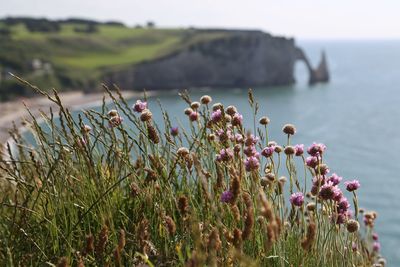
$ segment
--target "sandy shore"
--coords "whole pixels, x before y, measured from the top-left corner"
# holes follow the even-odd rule
[[[41,110],[42,111],[48,112],[50,107],[55,107],[57,106],[45,97],[35,97],[37,98],[21,99],[4,103],[0,103],[0,144],[4,144],[9,138],[8,130],[14,121],[18,127],[22,127],[21,122],[25,118],[29,120],[30,117],[23,103],[27,106],[34,116],[39,116]],[[86,107],[95,106],[101,103],[104,93],[86,94],[82,92],[68,92],[64,93],[59,93],[61,99],[65,107],[71,110],[77,110]],[[126,91],[122,93],[125,98],[128,98],[141,95],[138,92]],[[106,99],[109,99],[108,94]]]

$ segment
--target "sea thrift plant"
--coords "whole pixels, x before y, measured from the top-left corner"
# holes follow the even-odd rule
[[[1,184],[0,229],[0,266],[278,266],[382,266],[387,262],[380,256],[381,246],[374,228],[379,215],[372,211],[359,212],[357,194],[360,186],[357,180],[342,184],[339,174],[330,174],[324,155],[330,151],[321,143],[311,144],[307,150],[309,157],[304,154],[304,145],[294,145],[301,128],[287,123],[282,129],[285,143],[272,142],[267,129],[274,126],[266,115],[258,114],[259,106],[251,90],[248,96],[252,116],[243,116],[237,108],[229,103],[214,103],[209,95],[194,100],[186,93],[179,94],[188,107],[181,113],[187,126],[176,128],[178,121],[172,121],[161,104],[162,122],[153,117],[159,107],[150,101],[135,100],[132,108],[115,87],[114,93],[104,85],[111,103],[104,102],[99,111],[91,109],[72,114],[63,106],[56,93],[52,95],[33,87],[38,92],[57,105],[59,117],[42,113],[45,122],[41,124],[34,118],[25,123],[35,139],[26,140],[15,128],[11,133],[13,142],[8,144],[3,151],[0,163]]]

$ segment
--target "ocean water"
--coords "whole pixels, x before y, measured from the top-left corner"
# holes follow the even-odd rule
[[[282,126],[286,123],[294,123],[298,131],[294,138],[294,142],[308,145],[314,141],[326,143],[327,147],[326,160],[332,172],[336,172],[345,179],[359,179],[362,185],[358,193],[361,207],[379,212],[375,230],[379,233],[382,249],[382,253],[388,260],[389,266],[400,266],[400,115],[400,41],[307,41],[299,42],[315,66],[318,62],[322,47],[326,52],[332,80],[327,84],[322,84],[311,87],[307,84],[308,75],[302,61],[296,64],[296,84],[292,86],[273,88],[254,88],[254,93],[260,105],[259,116],[266,115],[272,120],[269,129],[271,139],[284,143],[285,138],[281,132]],[[247,127],[251,127],[251,115],[247,100],[247,88],[217,89],[192,90],[191,94],[193,101],[205,93],[210,94],[215,102],[222,102],[226,105],[231,104],[235,105],[248,121]],[[182,120],[182,125],[187,125],[182,111],[187,105],[174,93],[164,93],[149,100],[151,109],[158,110],[156,100],[160,100],[163,106],[178,126],[178,118]],[[155,112],[155,120],[161,120],[160,112]]]

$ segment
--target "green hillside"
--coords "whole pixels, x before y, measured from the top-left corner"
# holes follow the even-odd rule
[[[57,22],[45,20],[27,19],[29,21],[15,19],[10,22],[5,19],[0,21],[0,74],[0,98],[11,97],[15,95],[24,95],[29,94],[14,81],[7,78],[7,73],[12,72],[34,82],[43,88],[60,87],[71,89],[89,88],[94,87],[100,82],[101,74],[113,68],[120,68],[156,58],[179,50],[191,44],[224,36],[228,32],[218,31],[207,31],[191,29],[161,29],[150,27],[127,27],[121,24],[113,23],[102,23],[87,21],[72,21]]]

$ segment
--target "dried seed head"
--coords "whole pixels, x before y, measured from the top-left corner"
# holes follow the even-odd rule
[[[237,109],[236,107],[231,105],[232,106],[228,106],[226,109],[226,113],[231,116],[233,116],[237,113]]]
[[[223,105],[220,103],[215,103],[212,108],[214,112],[215,111],[218,110],[222,110],[223,109]]]
[[[114,109],[113,109],[108,112],[108,116],[113,117],[118,116],[118,111]]]
[[[259,123],[262,125],[268,125],[270,123],[270,119],[268,117],[264,116],[265,117],[260,118]]]
[[[121,250],[125,247],[126,242],[126,238],[125,231],[122,229],[120,229],[119,234],[118,245],[118,249]]]
[[[230,115],[226,114],[225,115],[225,121],[227,122],[231,122],[232,121],[232,117]]]
[[[277,153],[281,153],[283,149],[282,148],[282,147],[278,145],[274,147],[274,151]]]
[[[244,226],[242,234],[242,240],[244,240],[248,239],[251,235],[253,230],[254,224],[254,210],[252,200],[250,194],[249,195],[246,191],[242,196],[243,196],[243,200],[245,204],[246,208],[245,215]]]
[[[292,124],[287,124],[283,126],[282,130],[285,134],[290,135],[294,135],[296,133],[296,129],[294,125]]]
[[[91,234],[86,237],[86,246],[83,254],[85,255],[93,253],[95,248],[94,245],[94,236]]]
[[[82,132],[85,133],[89,133],[92,129],[89,125],[84,125],[82,128]]]
[[[63,258],[60,258],[59,263],[58,261],[57,267],[69,267],[68,259],[65,257],[61,257]]]
[[[191,108],[195,110],[199,108],[201,104],[198,102],[196,101],[191,103]]]
[[[286,183],[287,179],[285,176],[283,176],[278,179],[279,183],[284,184]]]
[[[187,156],[189,154],[189,150],[185,147],[180,147],[177,151],[178,156],[179,156],[183,158]]]
[[[239,222],[241,217],[239,209],[237,205],[236,204],[234,205],[229,206],[231,207],[231,211],[236,222]]]
[[[277,142],[273,141],[269,141],[268,143],[268,147],[273,147],[277,146]]]
[[[193,109],[191,108],[187,108],[184,110],[184,114],[188,116],[193,112]]]
[[[315,223],[311,222],[308,226],[307,228],[307,232],[306,237],[302,240],[301,245],[304,250],[309,251],[311,248],[314,242],[316,235],[316,227]]]
[[[147,127],[148,137],[154,144],[158,144],[160,141],[159,136],[156,129],[155,128],[151,123],[147,123]]]
[[[215,140],[216,137],[215,134],[209,134],[207,137],[208,141],[210,141],[210,142]]]
[[[105,250],[106,244],[108,240],[108,235],[109,231],[107,225],[104,225],[100,232],[98,236],[98,241],[96,247],[96,255],[101,258]]]
[[[260,182],[260,184],[264,187],[268,186],[270,183],[270,181],[265,177],[261,177]]]
[[[359,223],[357,223],[359,222],[353,219],[351,219],[347,221],[346,227],[348,231],[348,232],[353,233],[358,231],[360,227]]]
[[[274,182],[275,180],[275,174],[273,173],[267,173],[265,177],[271,182]]]
[[[170,235],[173,236],[175,234],[176,230],[176,225],[172,218],[169,216],[165,216],[164,219],[166,226]]]
[[[295,152],[295,150],[293,146],[286,146],[284,150],[284,153],[287,155],[293,155]]]
[[[146,109],[144,110],[143,110],[140,116],[141,121],[146,122],[150,121],[152,118],[152,114],[150,110]]]
[[[309,211],[315,211],[315,207],[316,207],[314,202],[311,202],[306,205],[306,209]]]
[[[189,202],[186,196],[180,196],[178,199],[178,207],[181,214],[181,215],[185,217],[187,214],[189,210]]]
[[[200,102],[205,105],[210,104],[208,103],[212,102],[212,98],[208,95],[205,95],[200,98]]]

